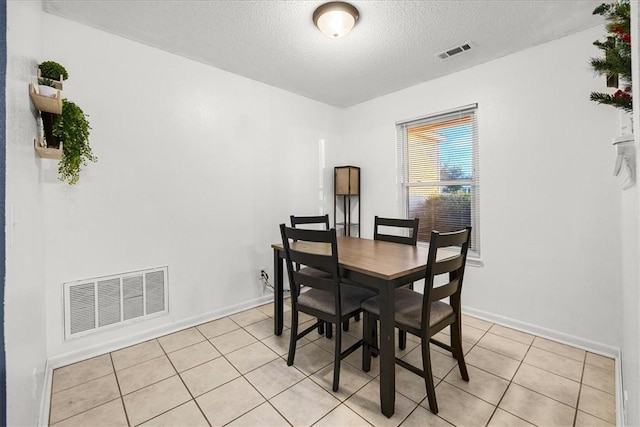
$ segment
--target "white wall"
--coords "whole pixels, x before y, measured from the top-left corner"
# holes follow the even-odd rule
[[[43,389],[43,376],[46,358],[46,342],[44,268],[45,251],[44,226],[44,215],[41,185],[41,161],[34,155],[33,140],[36,135],[36,113],[28,97],[28,84],[37,67],[41,50],[40,2],[20,2],[8,1],[7,6],[7,107],[6,200],[7,212],[5,220],[7,233],[6,253],[5,335],[7,374],[7,421],[9,426],[32,426],[37,424]]]
[[[264,266],[271,273],[272,254],[269,244],[280,239],[277,224],[287,221],[290,213],[315,214],[323,209],[323,200],[308,188],[322,189],[326,177],[321,146],[340,143],[336,130],[337,109],[299,96],[43,13],[40,1],[8,2],[7,155],[7,264],[5,324],[7,357],[8,423],[13,426],[37,425],[42,396],[45,362],[61,363],[93,354],[111,346],[127,344],[191,322],[271,298],[257,281],[257,269]],[[170,315],[70,342],[63,342],[62,282],[163,265],[169,265]],[[72,187],[57,180],[57,162],[37,159],[33,149],[37,115],[28,97],[27,87],[40,61],[51,59],[66,65],[72,78],[65,84],[65,96],[79,104],[90,117],[92,147],[100,161],[83,170],[79,184]]]
[[[604,82],[589,70],[589,57],[599,55],[592,42],[602,36],[603,28],[597,28],[582,32],[454,74],[352,107],[344,112],[344,147],[330,153],[329,162],[362,166],[363,237],[372,236],[373,215],[399,215],[396,200],[395,122],[410,119],[469,104],[478,103],[480,165],[481,255],[485,267],[469,267],[462,301],[468,309],[525,327],[579,344],[614,352],[620,343],[613,328],[620,323],[620,195],[612,175],[614,155],[610,140],[616,135],[617,115],[613,108],[601,106],[589,101],[589,92],[603,89]]]
[[[258,280],[258,267],[266,266],[271,273],[272,259],[270,244],[280,239],[278,224],[287,221],[290,213],[315,214],[322,207],[317,194],[308,190],[319,186],[319,139],[324,138],[327,144],[336,143],[336,108],[44,13],[43,56],[64,64],[71,75],[65,86],[65,96],[80,105],[89,116],[92,129],[91,144],[100,161],[85,168],[76,187],[60,183],[53,165],[42,179],[46,236],[47,353],[52,358],[130,336],[150,335],[150,330],[166,330],[196,317],[240,307],[267,296]],[[169,266],[169,316],[84,338],[63,342],[62,282],[164,265]]]

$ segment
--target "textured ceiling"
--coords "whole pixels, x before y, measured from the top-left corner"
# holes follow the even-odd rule
[[[312,13],[323,1],[114,0],[44,0],[43,7],[46,12],[84,24],[332,105],[346,107],[460,70],[600,24],[602,19],[590,13],[603,0],[385,1],[351,1],[359,9],[360,18],[351,34],[339,39],[329,39],[312,24]],[[469,41],[473,49],[444,60],[438,58],[436,54]]]

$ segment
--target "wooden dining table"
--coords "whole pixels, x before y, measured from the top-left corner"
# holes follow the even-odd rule
[[[340,235],[337,240],[340,275],[344,279],[370,289],[377,291],[380,296],[380,398],[382,413],[390,418],[394,413],[395,399],[395,364],[394,303],[395,289],[424,277],[429,247],[408,245]],[[282,243],[274,243],[272,247],[274,252],[274,331],[277,336],[283,333],[283,277],[284,269],[283,264],[284,252]]]

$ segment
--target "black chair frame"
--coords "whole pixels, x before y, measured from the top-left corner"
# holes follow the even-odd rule
[[[329,215],[327,214],[324,215],[312,216],[302,216],[290,215],[290,222],[292,228],[296,228],[300,225],[307,225],[324,224],[324,230],[330,230]],[[318,334],[325,334],[325,322],[319,322],[318,327]],[[326,338],[332,338],[332,328],[326,328]],[[296,264],[296,268],[299,272],[300,268],[300,264]]]
[[[340,361],[358,349],[364,343],[361,339],[344,351],[341,351],[342,332],[339,327],[341,323],[346,322],[357,313],[361,312],[359,305],[355,310],[343,313],[341,293],[342,289],[339,272],[336,231],[332,229],[326,231],[289,228],[282,224],[280,226],[291,291],[292,309],[292,317],[290,342],[287,363],[290,367],[294,361],[297,341],[317,328],[321,321],[336,325],[333,390],[338,391],[340,371]],[[308,306],[298,304],[301,285],[317,290],[332,293],[334,297],[333,314]],[[317,323],[298,333],[298,312],[303,312],[318,319]],[[309,244],[320,244],[325,249],[315,253],[295,249],[291,247],[290,241],[305,245],[309,250]],[[297,271],[293,264],[302,264],[327,273],[323,276],[305,274],[304,269]]]
[[[404,244],[415,246],[417,245],[419,222],[419,218],[409,219],[385,218],[375,216],[374,221],[374,240],[378,240]],[[409,236],[403,236],[381,233],[379,229],[380,226],[392,227],[401,229],[405,229],[409,231]],[[398,337],[398,346],[401,350],[406,348],[406,333],[400,329]],[[407,286],[411,289],[413,289],[413,282]]]
[[[400,323],[396,319],[395,326],[401,330],[421,338],[421,345],[423,364],[422,369],[409,364],[402,359],[396,358],[395,362],[399,365],[424,378],[425,382],[430,409],[435,415],[438,411],[430,357],[430,342],[450,352],[457,361],[461,376],[464,381],[469,381],[462,345],[462,333],[461,292],[471,231],[471,226],[463,230],[450,233],[444,233],[432,232],[425,277],[425,287],[422,299],[421,323],[420,328],[413,328],[406,324]],[[363,334],[364,340],[362,369],[369,372],[372,354],[378,354],[379,350],[375,346],[377,342],[375,323],[379,316],[364,310],[364,329]],[[432,303],[439,301],[448,297],[452,313],[430,327]],[[439,248],[460,247],[460,254],[439,261],[435,260]],[[451,346],[431,337],[449,325],[450,330]],[[449,274],[449,281],[445,284],[434,288],[434,278],[442,274]]]

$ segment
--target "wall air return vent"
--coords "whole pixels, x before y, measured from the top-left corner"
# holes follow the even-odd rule
[[[168,313],[168,269],[166,266],[141,271],[129,272],[111,276],[64,283],[63,287],[64,299],[64,318],[65,340],[93,333],[118,326]]]
[[[471,49],[471,44],[472,43],[468,42],[466,43],[452,48],[444,52],[437,54],[438,58],[444,59],[448,58],[452,56]]]

